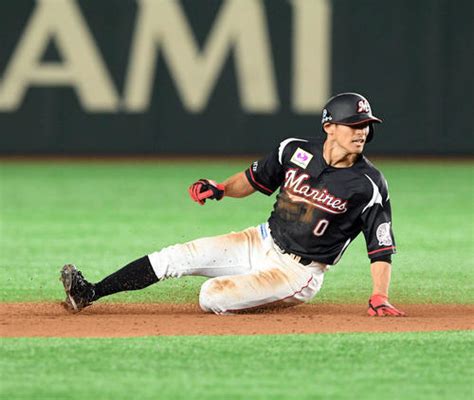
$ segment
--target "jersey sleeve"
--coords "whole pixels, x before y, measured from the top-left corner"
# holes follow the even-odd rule
[[[269,196],[274,193],[275,190],[278,189],[283,181],[284,175],[284,169],[279,158],[279,149],[277,148],[263,159],[253,162],[252,164],[245,172],[247,178],[252,187],[258,191]]]
[[[362,213],[363,231],[366,241],[368,256],[371,260],[375,261],[382,256],[389,256],[396,253],[396,246],[392,226],[392,221],[391,208],[387,185],[383,176],[379,179],[377,183],[367,175],[372,187],[372,198],[364,208]]]

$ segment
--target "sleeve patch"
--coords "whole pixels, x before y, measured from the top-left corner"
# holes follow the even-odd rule
[[[376,234],[379,246],[391,246],[394,244],[393,243],[390,230],[390,222],[384,222],[386,223],[382,223],[377,227]]]

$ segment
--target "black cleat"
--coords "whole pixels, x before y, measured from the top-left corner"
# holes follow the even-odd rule
[[[73,313],[76,313],[80,311],[84,308],[92,304],[92,299],[94,295],[94,286],[85,279],[80,271],[72,264],[67,264],[62,267],[60,279],[62,281],[66,294],[66,298],[63,304],[67,310]]]

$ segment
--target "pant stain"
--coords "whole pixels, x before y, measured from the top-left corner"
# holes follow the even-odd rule
[[[273,286],[273,285],[286,283],[288,279],[284,273],[278,269],[274,268],[275,269],[271,269],[258,272],[255,277],[259,284],[265,285],[269,285]]]
[[[235,288],[236,284],[230,279],[214,279],[212,283],[212,287],[211,290],[216,293],[220,293],[226,290],[231,290]]]

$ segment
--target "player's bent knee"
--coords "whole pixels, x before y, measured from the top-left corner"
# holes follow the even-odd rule
[[[217,277],[206,281],[201,287],[199,298],[199,303],[202,310],[206,312],[212,312],[218,314],[225,314],[227,309],[226,304],[227,303],[225,293],[219,292],[217,289],[221,287],[221,284],[217,281]]]
[[[206,312],[216,312],[216,301],[215,297],[210,290],[209,286],[211,285],[210,280],[209,280],[205,282],[204,283],[201,287],[199,298],[199,304],[202,310]]]
[[[317,274],[313,274],[312,278],[308,282],[303,288],[299,290],[292,296],[285,299],[284,301],[288,303],[300,304],[301,303],[306,303],[312,300],[320,290],[322,286],[324,278],[324,273]]]

